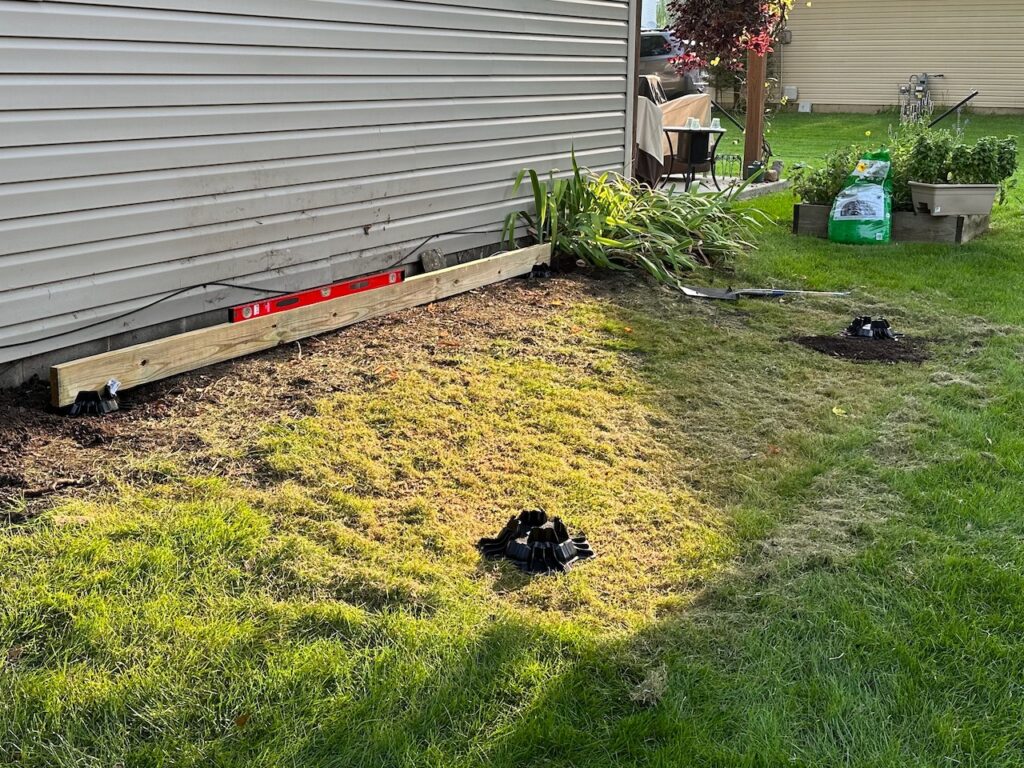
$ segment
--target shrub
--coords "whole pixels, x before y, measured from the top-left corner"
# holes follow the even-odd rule
[[[819,205],[831,205],[845,185],[846,180],[858,162],[863,153],[859,147],[854,146],[833,151],[826,155],[824,167],[816,169],[806,167],[796,170],[793,179],[794,191],[804,203]]]
[[[574,157],[572,175],[559,179],[553,171],[548,181],[542,182],[535,170],[522,171],[516,181],[515,190],[529,177],[536,207],[534,212],[521,211],[509,215],[505,227],[506,241],[514,242],[517,225],[522,221],[541,242],[550,241],[556,251],[605,269],[643,269],[663,284],[679,288],[681,277],[697,268],[719,265],[753,247],[746,237],[764,221],[763,213],[737,208],[727,193],[710,194],[679,193],[639,186],[616,174],[595,175],[580,168]]]
[[[1012,137],[1001,139],[990,136],[981,138],[973,147],[961,144],[953,147],[950,155],[947,176],[952,183],[977,184],[1003,183],[1015,173],[1017,165],[1017,148],[1016,139]]]

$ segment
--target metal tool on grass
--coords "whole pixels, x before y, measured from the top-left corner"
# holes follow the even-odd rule
[[[844,298],[849,296],[851,292],[832,292],[797,290],[750,288],[735,289],[731,288],[721,289],[706,287],[692,287],[682,286],[681,289],[684,295],[690,298],[695,298],[734,301],[744,298],[780,298],[797,296],[806,297],[837,298]]]

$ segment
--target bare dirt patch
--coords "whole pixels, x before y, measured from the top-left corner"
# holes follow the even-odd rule
[[[0,390],[0,512],[26,519],[47,508],[51,497],[107,485],[109,480],[138,473],[131,460],[154,455],[167,456],[201,471],[232,475],[245,482],[250,462],[225,462],[222,448],[213,450],[210,441],[244,447],[254,424],[282,417],[309,415],[316,400],[335,392],[358,391],[389,381],[398,372],[417,362],[439,363],[490,349],[497,342],[538,353],[533,327],[586,297],[598,284],[579,275],[548,280],[515,280],[458,296],[436,305],[420,307],[239,360],[213,366],[124,393],[120,412],[104,417],[68,418],[50,409],[48,384],[39,381],[14,390]]]
[[[799,336],[789,340],[811,350],[834,357],[855,362],[896,364],[901,363],[921,363],[929,359],[928,344],[924,339],[904,337],[896,341],[840,336]]]

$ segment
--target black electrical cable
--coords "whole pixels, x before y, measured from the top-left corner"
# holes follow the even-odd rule
[[[12,349],[31,345],[60,338],[121,320],[152,308],[162,303],[194,290],[210,286],[226,287],[257,292],[267,295],[278,296],[287,296],[290,292],[261,288],[253,286],[241,285],[212,281],[183,288],[166,295],[144,306],[131,310],[119,315],[82,326],[63,332],[25,341],[0,345],[0,350]]]
[[[385,269],[391,269],[405,262],[413,257],[421,250],[438,238],[454,234],[502,234],[505,230],[485,230],[461,229],[432,235],[426,238],[416,247]]]
[[[0,351],[28,346],[61,338],[122,320],[155,307],[161,304],[191,291],[211,286],[246,290],[272,296],[288,296],[291,292],[215,281],[211,281],[186,287],[168,294],[146,305],[115,316],[59,333],[24,341],[0,345]],[[409,260],[430,243],[441,237],[454,234],[500,234],[505,230],[486,230],[460,229],[432,235],[421,242],[418,246],[384,269],[391,269]]]

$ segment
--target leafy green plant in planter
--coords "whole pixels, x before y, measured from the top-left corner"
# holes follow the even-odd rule
[[[1017,143],[1015,138],[983,137],[975,145],[964,144],[956,134],[943,130],[930,129],[926,126],[910,124],[891,132],[888,144],[893,164],[893,210],[913,210],[911,182],[921,182],[940,185],[953,184],[1000,184],[1002,202],[1017,167]],[[815,205],[830,205],[841,190],[850,171],[857,163],[863,152],[858,146],[837,149],[826,156],[824,166],[816,169],[802,168],[794,176],[794,191],[804,203]]]
[[[1015,175],[1019,165],[1018,140],[1016,136],[1008,136],[998,142],[998,174],[1004,179],[1010,179]]]
[[[831,205],[843,188],[851,171],[857,164],[862,154],[860,147],[853,146],[832,151],[825,156],[825,165],[821,168],[804,167],[796,170],[793,176],[793,188],[798,197],[805,203],[813,205]]]
[[[998,193],[1000,203],[1004,202],[1007,189],[1017,167],[1017,143],[1015,137],[999,138],[991,136],[981,138],[973,145],[958,142],[950,132],[939,131],[920,135],[915,141],[911,151],[909,181],[916,208],[929,211],[934,215],[987,214],[990,210]]]
[[[523,170],[515,181],[514,192],[529,178],[534,198],[534,212],[516,211],[506,218],[504,237],[514,244],[518,225],[523,222],[541,242],[552,242],[555,251],[600,268],[613,270],[642,269],[663,284],[679,288],[683,276],[698,268],[722,265],[754,246],[747,239],[750,233],[761,226],[765,217],[757,211],[737,208],[727,193],[708,194],[682,193],[641,187],[614,173],[596,175],[580,168],[574,156],[572,174],[562,178],[554,172],[543,182],[535,170]]]
[[[910,136],[910,141],[906,142],[907,152],[903,171],[909,181],[932,183],[945,183],[949,181],[950,165],[950,158],[957,144],[956,137],[948,131],[939,130],[922,132]]]
[[[892,159],[893,185],[893,211],[912,211],[913,207],[910,185],[915,161],[915,147],[920,137],[928,135],[931,131],[925,123],[905,123],[894,129],[890,128],[888,147]],[[941,142],[945,139],[937,139]]]
[[[961,144],[954,147],[950,155],[948,177],[951,182],[961,184],[982,184],[1003,183],[1015,174],[1017,166],[1017,144],[1014,136],[1001,139],[991,136],[981,138],[974,146]]]

